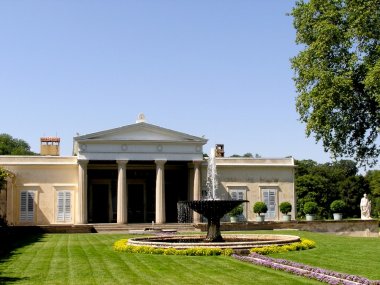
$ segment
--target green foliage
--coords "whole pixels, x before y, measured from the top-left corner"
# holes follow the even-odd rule
[[[233,253],[233,249],[209,248],[199,247],[186,249],[164,248],[157,248],[149,246],[136,246],[127,244],[128,239],[120,239],[114,243],[113,248],[116,251],[131,253],[155,254],[168,255],[173,255],[196,256],[217,256],[221,255],[225,256],[229,256]]]
[[[228,214],[230,217],[235,217],[241,215],[243,212],[243,207],[242,205],[238,205],[238,206],[231,210]]]
[[[283,202],[279,204],[280,211],[281,213],[287,215],[290,211],[291,213],[292,207],[291,203],[287,202]]]
[[[253,206],[253,212],[256,213],[260,215],[262,213],[266,213],[268,210],[267,205],[263,202],[256,202]]]
[[[374,217],[380,217],[380,170],[370,170],[372,171],[368,171],[365,177],[368,182],[369,188],[371,193],[370,197],[372,204],[371,215]]]
[[[294,80],[298,95],[296,103],[296,108],[300,116],[300,120],[306,124],[306,133],[309,137],[312,133],[317,141],[322,141],[325,151],[329,151],[336,157],[354,157],[356,161],[362,164],[374,164],[380,153],[378,142],[380,122],[380,34],[379,30],[380,22],[380,5],[379,0],[368,0],[364,1],[350,0],[298,0],[291,13],[296,31],[296,42],[304,47],[291,61],[295,75]]]
[[[360,200],[364,193],[370,193],[369,186],[367,179],[360,175],[357,175],[358,170],[354,161],[342,160],[329,163],[319,164],[311,160],[295,161],[298,168],[296,173],[295,188],[297,199],[297,214],[298,218],[303,218],[303,208],[305,203],[311,201],[318,202],[319,205],[317,215],[322,218],[329,218],[333,213],[330,208],[331,203],[335,200],[342,200],[346,204],[345,217],[357,218],[360,214],[359,204]]]
[[[302,239],[300,240],[302,241],[284,245],[274,245],[259,247],[257,247],[250,249],[251,254],[252,253],[256,253],[264,255],[279,253],[282,253],[292,251],[297,251],[310,249],[315,248],[316,244],[314,241],[307,239]]]
[[[305,214],[309,214],[312,215],[317,213],[318,209],[318,204],[315,202],[310,202],[312,201],[308,202],[307,202],[304,204],[303,211]]]
[[[373,198],[371,202],[372,202],[372,206],[371,213],[372,211],[372,216],[375,217],[379,218],[380,216],[380,197],[377,197]]]
[[[352,176],[347,178],[339,183],[338,184],[338,190],[340,194],[340,199],[344,201],[347,206],[346,211],[346,216],[356,218],[360,216],[360,200],[364,193],[369,193],[369,188],[368,183],[363,176],[359,175],[360,176]]]
[[[343,213],[345,210],[346,206],[344,202],[345,201],[339,200],[335,200],[331,203],[330,208],[333,213]]]
[[[30,147],[28,143],[21,139],[17,139],[7,134],[0,134],[0,155],[36,155],[30,149]]]
[[[369,186],[371,194],[376,197],[380,197],[380,170],[372,170],[367,172],[366,177],[367,181],[369,182]]]
[[[4,190],[6,186],[6,181],[9,176],[10,176],[10,172],[5,169],[1,167],[0,168],[0,192],[3,188]]]

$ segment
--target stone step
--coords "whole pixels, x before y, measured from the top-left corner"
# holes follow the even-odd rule
[[[138,230],[142,231],[146,229],[153,230],[158,229],[162,230],[183,231],[199,231],[191,224],[180,224],[176,223],[162,224],[159,225],[155,224],[152,226],[153,225],[148,223],[136,224],[118,224],[114,223],[110,224],[109,223],[105,224],[92,224],[92,225],[96,232],[113,232],[130,231],[134,231]]]

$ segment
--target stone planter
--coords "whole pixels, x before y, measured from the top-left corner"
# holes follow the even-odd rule
[[[306,214],[306,221],[313,221],[315,219],[315,215],[310,214]]]
[[[283,221],[291,221],[291,215],[286,215],[284,214],[282,218]]]
[[[259,222],[264,222],[265,218],[265,216],[263,215],[257,215],[256,217],[256,221]]]
[[[342,213],[333,213],[333,216],[334,220],[342,220]]]

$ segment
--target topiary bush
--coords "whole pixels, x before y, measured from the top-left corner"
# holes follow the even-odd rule
[[[231,210],[228,214],[230,217],[235,217],[241,215],[243,212],[243,207],[244,206],[240,205]]]
[[[318,209],[318,204],[315,202],[307,202],[304,204],[303,211],[306,214],[313,215],[317,213]]]
[[[331,203],[330,208],[333,213],[343,213],[345,209],[346,205],[345,205],[344,201],[340,200],[336,200]]]
[[[263,202],[256,202],[253,207],[253,212],[258,214],[259,216],[262,213],[266,213],[268,210],[267,205]]]
[[[290,211],[291,213],[292,207],[291,203],[287,202],[284,202],[280,203],[280,207],[279,205],[281,213],[287,215]]]

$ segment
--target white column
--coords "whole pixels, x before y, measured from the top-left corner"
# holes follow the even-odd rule
[[[128,163],[127,159],[122,161],[117,161],[118,167],[118,174],[117,195],[117,223],[122,224],[128,223],[127,222],[127,185],[126,168],[126,164]]]
[[[156,223],[159,224],[165,223],[166,218],[165,213],[165,188],[164,169],[164,165],[166,162],[166,160],[157,160],[155,161],[156,165],[156,209],[155,213],[156,219]]]
[[[78,188],[76,208],[76,223],[79,224],[87,224],[87,174],[87,170],[88,160],[78,160]]]
[[[201,198],[201,171],[200,169],[202,161],[193,161],[194,165],[194,172],[193,191],[193,200],[200,200]],[[199,223],[200,221],[200,214],[194,211],[193,220],[194,223]]]

